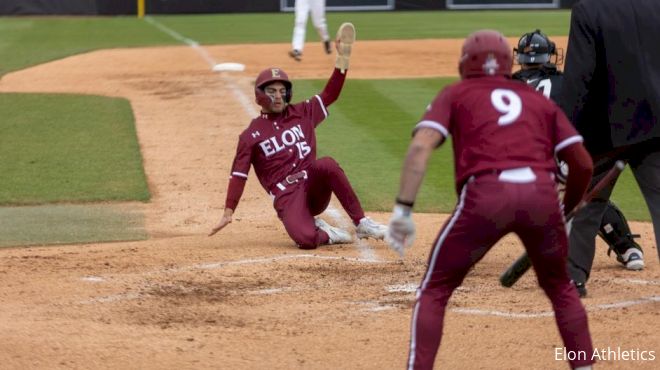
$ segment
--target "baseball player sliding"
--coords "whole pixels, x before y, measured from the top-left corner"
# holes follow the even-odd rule
[[[552,303],[559,332],[568,351],[592,354],[592,346],[586,313],[566,271],[567,241],[564,215],[578,204],[588,185],[592,171],[592,163],[579,135],[558,106],[525,84],[511,80],[512,55],[506,38],[497,31],[481,30],[470,35],[464,42],[459,63],[461,81],[444,88],[432,102],[415,128],[402,171],[400,188],[389,227],[388,242],[400,253],[410,244],[415,234],[411,211],[431,153],[451,134],[454,153],[456,189],[459,195],[456,207],[434,241],[427,270],[420,285],[413,314],[408,369],[431,369],[440,344],[447,302],[473,265],[477,263],[497,241],[510,232],[516,233],[522,241],[536,271],[540,285]],[[570,166],[562,208],[554,178],[555,154]],[[591,367],[592,358],[570,360],[572,368]]]
[[[287,74],[279,68],[269,68],[259,73],[255,85],[255,96],[257,104],[261,106],[261,114],[251,121],[247,129],[240,134],[227,191],[224,214],[208,236],[213,235],[232,222],[232,217],[244,189],[251,164],[262,186],[274,199],[274,207],[287,232],[300,249],[313,249],[325,244],[352,243],[352,234],[315,217],[328,207],[333,192],[356,226],[357,237],[383,239],[386,232],[386,227],[366,217],[359,201],[346,175],[334,159],[327,157],[316,159],[315,129],[328,115],[328,107],[337,100],[343,86],[349,64],[352,46],[355,40],[355,29],[351,23],[344,23],[339,28],[336,41],[337,57],[334,71],[322,92],[303,102],[290,104],[292,97],[292,84]]]

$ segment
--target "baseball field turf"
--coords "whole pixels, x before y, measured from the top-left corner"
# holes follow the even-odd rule
[[[130,104],[122,99],[68,95],[1,94],[0,99],[0,142],[0,206],[129,201],[148,201],[150,196],[143,170]],[[339,101],[332,107],[331,116],[318,130],[319,156],[328,155],[335,157],[346,171],[368,211],[388,211],[399,183],[399,171],[409,139],[410,130],[435,94],[453,78],[436,78],[388,80],[353,80],[349,78]],[[84,17],[46,18],[0,18],[0,31],[4,35],[0,45],[0,76],[16,70],[88,51],[107,48],[176,45],[181,43],[143,20],[132,17],[88,18]],[[514,37],[538,27],[551,36],[567,35],[570,15],[568,11],[484,11],[478,12],[396,12],[328,13],[329,29],[348,19],[358,27],[358,48],[360,40],[447,38],[462,38],[477,28],[494,28]],[[232,14],[225,15],[155,16],[156,20],[184,36],[204,44],[289,42],[292,20],[292,14]],[[446,143],[434,156],[417,203],[417,210],[425,212],[449,212],[455,201],[450,143]],[[630,172],[626,171],[618,183],[613,199],[631,220],[649,220],[648,212]],[[297,80],[294,75],[294,100],[310,96],[322,88],[326,80]],[[308,27],[308,42],[319,40],[310,23]],[[40,217],[38,207],[33,217]]]

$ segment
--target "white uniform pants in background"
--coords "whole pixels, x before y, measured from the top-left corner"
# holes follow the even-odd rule
[[[302,52],[304,46],[307,21],[310,10],[312,15],[312,22],[323,42],[329,40],[327,25],[325,17],[325,0],[295,0],[295,20],[292,43],[292,49]]]

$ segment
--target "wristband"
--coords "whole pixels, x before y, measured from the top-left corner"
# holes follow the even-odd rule
[[[395,200],[396,203],[410,208],[413,208],[414,204],[414,201],[404,201],[397,197]]]

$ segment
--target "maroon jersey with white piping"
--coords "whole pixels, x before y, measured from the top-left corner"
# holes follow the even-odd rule
[[[451,136],[455,154],[454,158],[456,185],[458,191],[469,177],[480,172],[525,167],[553,172],[556,166],[553,154],[570,145],[583,140],[558,106],[530,87],[500,76],[494,76],[462,80],[443,89],[428,107],[420,122],[416,125],[415,130],[426,127],[440,131],[445,137]]]
[[[312,99],[292,105],[288,105],[282,113],[262,113],[249,124],[248,128],[240,134],[237,152],[232,167],[232,176],[247,177],[251,165],[254,165],[255,172],[261,184],[266,191],[270,191],[276,184],[284,179],[289,175],[306,169],[316,157],[316,146],[315,127],[327,117],[328,113],[326,108],[319,95],[315,95]]]

